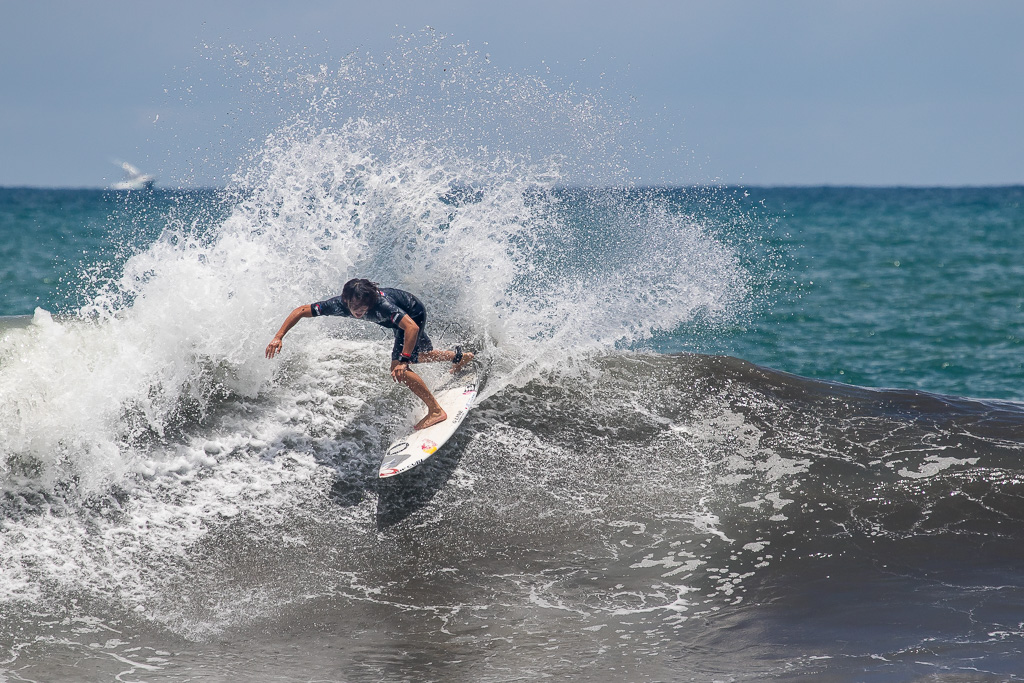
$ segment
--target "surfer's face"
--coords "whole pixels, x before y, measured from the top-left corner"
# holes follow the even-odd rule
[[[359,303],[353,303],[348,305],[349,310],[353,317],[358,318],[362,318],[366,313],[371,306],[365,304]]]

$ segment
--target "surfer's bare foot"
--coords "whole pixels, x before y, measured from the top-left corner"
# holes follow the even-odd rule
[[[430,412],[414,426],[414,430],[420,430],[442,422],[447,419],[447,415],[445,411],[439,408],[437,411]]]
[[[454,374],[458,373],[464,366],[473,360],[474,356],[473,352],[464,352],[461,359],[459,363],[453,365],[451,369],[451,373]]]

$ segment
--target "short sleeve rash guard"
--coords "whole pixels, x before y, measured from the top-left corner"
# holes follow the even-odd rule
[[[415,322],[421,327],[425,324],[425,309],[420,301],[412,294],[401,290],[389,288],[384,288],[379,291],[378,302],[368,310],[362,319],[388,328],[399,329],[399,323],[405,315],[410,315]],[[325,316],[353,317],[349,309],[339,295],[327,300],[310,304],[312,317]]]

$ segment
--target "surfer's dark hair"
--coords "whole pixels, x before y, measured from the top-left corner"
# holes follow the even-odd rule
[[[348,305],[354,304],[370,306],[371,307],[376,304],[379,298],[379,285],[366,279],[357,278],[349,281],[345,284],[342,293],[342,300]]]

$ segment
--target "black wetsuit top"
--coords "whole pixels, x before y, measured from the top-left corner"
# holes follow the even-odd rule
[[[404,333],[398,324],[404,316],[409,315],[420,329],[413,355],[413,362],[418,362],[418,353],[433,350],[432,343],[426,333],[426,311],[421,301],[414,295],[406,291],[392,288],[380,288],[378,302],[368,310],[361,319],[395,330],[395,343],[392,356],[396,361],[399,357],[404,343]],[[329,316],[354,317],[340,295],[327,300],[310,304],[312,317]]]

